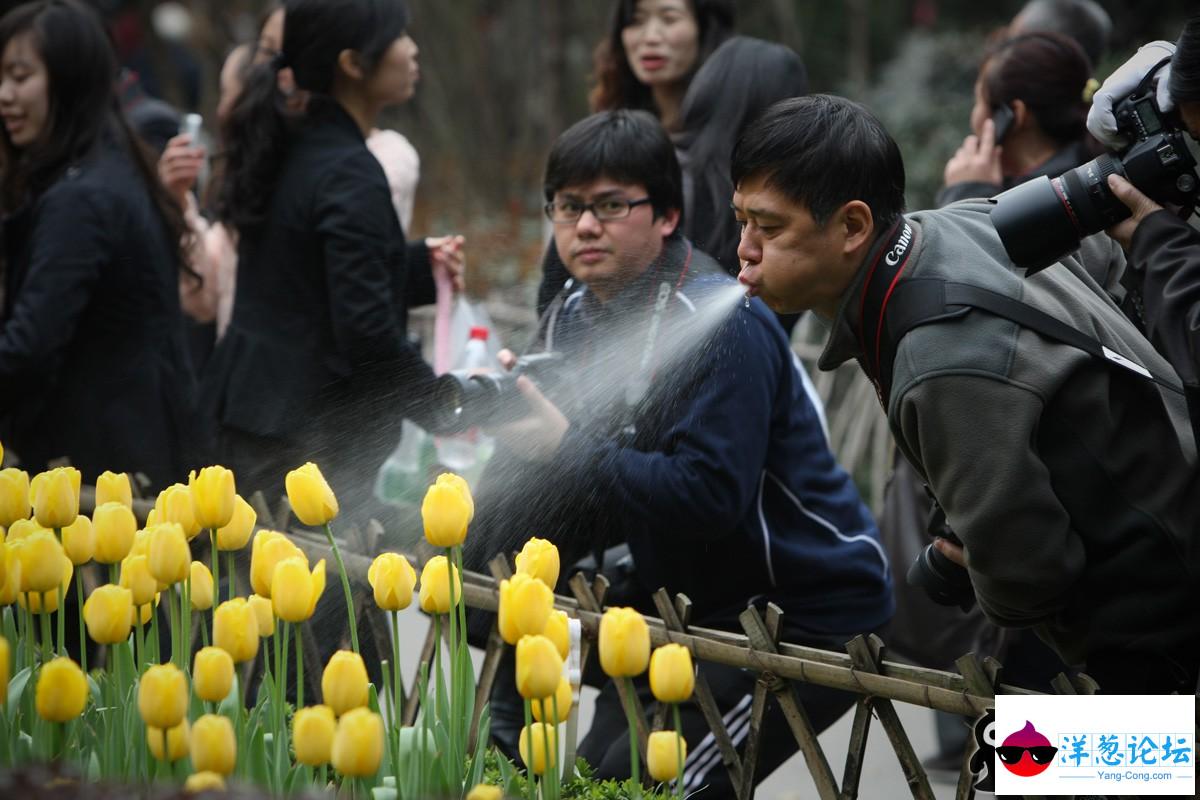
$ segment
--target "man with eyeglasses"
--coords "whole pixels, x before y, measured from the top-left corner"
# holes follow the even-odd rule
[[[746,303],[733,278],[680,234],[681,176],[674,149],[658,122],[646,112],[614,111],[590,116],[562,134],[549,155],[544,188],[556,248],[573,279],[544,313],[531,352],[560,352],[559,367],[517,380],[529,414],[493,430],[499,446],[479,486],[472,538],[492,554],[513,549],[530,534],[550,539],[561,548],[564,582],[577,558],[618,545],[628,548],[624,565],[603,570],[614,581],[604,604],[630,606],[657,617],[650,595],[661,586],[691,598],[693,625],[741,632],[738,616],[748,606],[773,602],[785,610],[781,639],[839,651],[854,635],[881,630],[892,616],[891,579],[873,519],[828,448],[818,401],[805,390],[805,377],[776,318],[757,300]],[[626,719],[613,685],[590,673],[584,678],[601,687],[592,728],[579,750],[603,778],[628,777],[630,770]],[[698,707],[686,703],[680,712],[689,749],[683,782],[689,791],[707,785],[707,797],[734,796],[729,777]],[[754,675],[706,664],[703,668],[737,747],[747,739]],[[511,750],[522,723],[519,701],[503,671],[492,698],[493,735]],[[805,685],[797,687],[815,729],[822,730],[843,714],[856,699],[851,694]],[[763,778],[797,749],[777,708],[768,715],[757,774]],[[654,700],[643,682],[640,691],[651,712]]]

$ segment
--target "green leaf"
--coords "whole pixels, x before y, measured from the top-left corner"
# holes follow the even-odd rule
[[[10,718],[15,718],[20,705],[23,693],[27,684],[31,678],[33,672],[27,666],[10,679],[8,690],[8,702],[7,713]]]
[[[98,707],[103,705],[101,688],[90,673],[85,676],[86,678],[93,707]]]
[[[270,784],[271,766],[268,760],[266,738],[260,726],[254,730],[250,738],[247,755],[250,779],[261,787],[268,788]]]
[[[240,676],[235,669],[233,684],[230,692],[218,705],[217,713],[232,719],[236,719],[235,715],[240,705],[241,696],[240,687]]]
[[[292,767],[284,783],[284,794],[294,794],[309,787],[313,781],[310,771],[311,768],[305,765],[299,764]]]

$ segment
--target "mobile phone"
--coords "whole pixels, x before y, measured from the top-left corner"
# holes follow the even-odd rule
[[[200,114],[190,113],[184,117],[180,127],[180,133],[189,135],[193,146],[198,145],[198,139],[203,123],[203,119]]]
[[[994,125],[994,145],[1001,145],[1016,118],[1011,107],[1007,105],[999,105],[992,108],[994,109],[991,118]]]

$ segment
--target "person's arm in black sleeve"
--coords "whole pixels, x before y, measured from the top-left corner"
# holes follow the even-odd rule
[[[1186,385],[1200,384],[1200,258],[1200,233],[1166,209],[1148,215],[1135,229],[1130,244],[1129,263],[1143,275],[1141,285],[1148,336],[1176,370]]]
[[[537,301],[537,312],[539,316],[543,315],[550,304],[571,277],[559,255],[555,242],[552,237],[547,246],[542,265],[543,271],[542,280],[539,286]]]
[[[436,303],[436,289],[429,249],[424,239],[407,242],[406,262],[407,280],[405,291],[407,305],[409,308]]]

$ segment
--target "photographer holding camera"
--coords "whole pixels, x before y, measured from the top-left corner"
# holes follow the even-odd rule
[[[1127,284],[1142,298],[1138,309],[1148,337],[1170,362],[1184,383],[1195,435],[1200,442],[1200,233],[1178,214],[1165,207],[1119,174],[1108,177],[1110,191],[1129,209],[1130,216],[1107,230],[1122,245],[1128,256]],[[1093,135],[1115,150],[1128,144],[1127,137],[1120,129],[1113,108],[1151,74],[1157,103],[1162,112],[1178,111],[1178,117],[1193,139],[1200,140],[1200,16],[1188,20],[1176,46],[1161,41],[1147,44],[1107,79],[1095,97],[1088,124]]]

